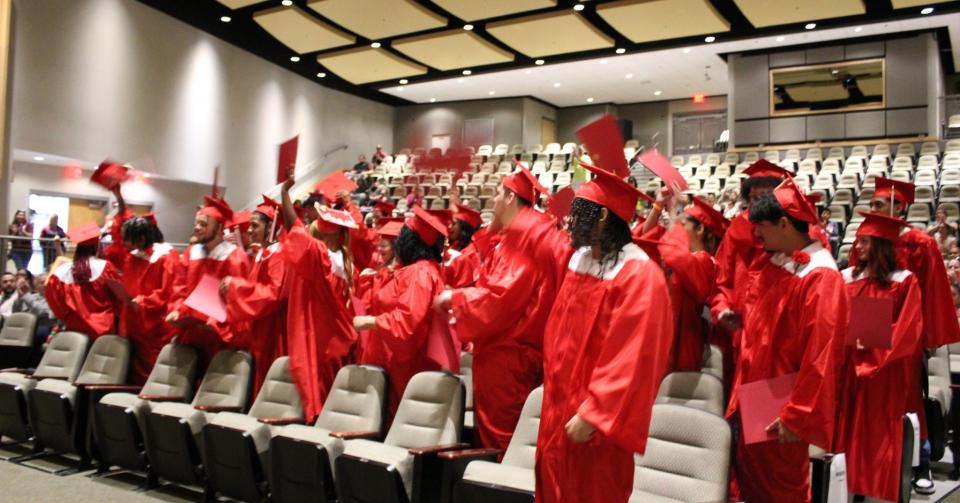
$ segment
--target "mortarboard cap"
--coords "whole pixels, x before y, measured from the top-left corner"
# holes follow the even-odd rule
[[[222,199],[209,196],[204,196],[205,205],[198,210],[198,214],[205,215],[218,221],[223,224],[227,224],[230,223],[233,217],[233,211],[227,203]]]
[[[686,208],[684,213],[694,218],[708,229],[714,235],[718,237],[722,236],[730,222],[719,212],[710,205],[710,204],[698,197],[693,197],[693,205]]]
[[[475,229],[479,227],[483,222],[480,212],[477,211],[465,205],[456,205],[456,212],[454,215],[454,219],[463,221]]]
[[[536,204],[538,199],[537,192],[544,194],[549,194],[548,190],[540,184],[536,177],[521,163],[517,162],[516,165],[519,170],[503,178],[501,184],[532,204]]]
[[[797,184],[791,178],[787,178],[772,192],[785,212],[793,218],[811,224],[819,224],[819,219],[818,214],[815,207],[804,195]]]
[[[104,160],[97,168],[91,177],[91,181],[109,190],[113,190],[128,178],[128,174],[129,168],[118,163],[108,160]]]
[[[864,211],[859,212],[864,218],[857,230],[856,237],[868,236],[881,238],[896,243],[899,239],[901,228],[910,224],[899,218],[880,213]]]
[[[279,203],[271,198],[267,196],[262,194],[263,202],[255,208],[255,211],[260,213],[267,217],[268,220],[273,220],[276,216],[279,205]]]
[[[405,225],[412,230],[429,246],[435,245],[439,236],[448,236],[447,226],[439,219],[436,216],[419,206],[413,206],[414,215],[405,221]]]
[[[377,230],[378,235],[384,238],[390,239],[394,239],[398,237],[403,226],[404,225],[402,221],[399,222],[395,221],[386,222],[386,223]]]
[[[607,208],[627,223],[631,222],[635,214],[638,200],[641,196],[642,192],[625,181],[618,176],[607,171],[581,162],[582,167],[592,172],[596,175],[593,180],[582,185],[575,193],[576,197],[588,200],[601,205]]]
[[[93,244],[97,242],[101,235],[101,229],[95,222],[90,222],[85,224],[71,228],[65,233],[68,239],[77,245]]]
[[[792,178],[792,176],[788,171],[783,168],[764,159],[760,159],[752,164],[743,171],[743,174],[753,177],[767,177],[788,178]]]
[[[629,172],[626,160],[624,156],[624,144],[621,130],[614,115],[608,114],[576,131],[576,135],[589,150],[591,158],[598,167],[622,177],[628,176]]]
[[[874,199],[889,199],[892,195],[894,199],[904,205],[913,203],[915,196],[915,184],[900,181],[882,177],[875,177],[875,190],[873,196]]]
[[[336,194],[341,191],[350,193],[356,189],[357,185],[354,181],[349,179],[342,171],[336,171],[319,182],[316,186],[316,191],[323,195],[329,203],[336,200]]]

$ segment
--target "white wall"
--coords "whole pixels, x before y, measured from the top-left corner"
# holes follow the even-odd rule
[[[389,151],[393,148],[394,108],[328,89],[132,0],[16,0],[13,85],[12,148],[93,162],[109,157],[172,178],[210,184],[214,165],[221,164],[221,182],[227,186],[226,198],[234,207],[243,205],[274,185],[278,143],[300,133],[299,167],[305,165],[336,144],[347,143],[350,149],[334,154],[323,167],[328,170],[351,166],[359,153],[370,154],[378,143]],[[158,207],[181,208],[181,195],[158,191],[152,194]],[[25,192],[18,190],[7,203],[10,208],[26,206]]]

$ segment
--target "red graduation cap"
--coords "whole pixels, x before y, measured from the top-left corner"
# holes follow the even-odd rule
[[[390,239],[394,239],[398,237],[403,226],[404,225],[402,221],[399,222],[395,221],[388,222],[377,230],[378,235],[384,238]]]
[[[232,220],[234,212],[226,202],[222,199],[209,196],[204,196],[205,204],[198,212],[199,214],[207,216],[227,225]]]
[[[128,178],[128,174],[129,168],[118,163],[108,160],[104,160],[100,164],[91,177],[91,181],[109,190],[113,190]]]
[[[267,217],[267,219],[272,220],[275,218],[279,204],[278,202],[267,196],[262,194],[263,202],[253,210],[260,213]]]
[[[502,179],[502,185],[512,191],[532,204],[536,204],[538,199],[537,192],[544,194],[549,194],[548,190],[540,184],[536,177],[521,162],[515,162],[518,171]]]
[[[752,164],[743,171],[743,174],[750,176],[765,177],[792,178],[792,175],[788,171],[783,168],[764,159],[760,159]]]
[[[662,265],[662,255],[659,248],[662,245],[668,245],[662,241],[654,239],[642,237],[643,236],[633,236],[632,241],[646,253],[652,262],[653,260],[657,265]]]
[[[320,181],[316,186],[316,191],[323,195],[329,202],[335,201],[337,193],[343,191],[349,193],[357,188],[357,184],[351,180],[341,171],[337,171]]]
[[[548,211],[555,216],[558,220],[562,220],[569,214],[574,197],[574,190],[569,187],[565,187],[565,188],[552,195],[547,202]]]
[[[722,214],[715,209],[707,202],[698,197],[693,197],[693,205],[686,208],[684,213],[694,218],[708,229],[717,237],[721,237],[730,223]]]
[[[155,212],[151,211],[143,215],[142,217],[146,219],[151,225],[156,226],[158,225]]]
[[[857,230],[856,237],[869,236],[883,239],[896,243],[899,239],[901,228],[910,225],[904,220],[881,213],[864,211],[859,212],[864,218]]]
[[[474,210],[468,206],[464,205],[456,205],[456,212],[454,215],[454,220],[462,220],[475,229],[479,227],[482,223],[482,218],[480,212]]]
[[[619,176],[602,169],[581,162],[582,167],[592,172],[596,175],[593,180],[582,185],[575,193],[576,197],[588,200],[604,206],[626,222],[630,224],[635,214],[638,200],[643,193],[625,181]]]
[[[448,228],[453,221],[454,217],[453,211],[446,209],[427,209],[426,211],[435,217],[440,221]]]
[[[679,192],[685,191],[690,187],[679,171],[672,165],[670,161],[655,149],[652,149],[644,152],[639,159],[643,165],[657,176],[662,179],[665,185],[673,191],[675,185]]]
[[[252,213],[244,210],[245,211],[239,211],[234,213],[229,225],[231,227],[239,227],[242,232],[246,230],[249,226],[252,218]]]
[[[382,217],[376,220],[375,225],[377,228],[382,227],[387,224],[391,222],[400,222],[401,224],[406,220],[402,217]]]
[[[590,153],[591,158],[598,167],[622,177],[628,176],[629,172],[626,160],[624,156],[624,144],[621,130],[614,115],[608,114],[580,129],[576,133],[577,137],[585,144]]]
[[[318,203],[314,203],[318,213],[318,225],[322,230],[331,231],[336,229],[330,229],[329,227],[325,229],[320,225],[320,221],[330,224],[336,227],[342,227],[350,229],[358,229],[359,227],[357,223],[354,219],[351,213],[341,210],[337,210],[326,206],[322,206]]]
[[[811,224],[819,224],[819,218],[816,209],[813,205],[804,195],[792,178],[787,178],[772,192],[786,213],[793,218]]]
[[[447,237],[448,233],[447,226],[438,218],[420,206],[413,206],[414,215],[405,221],[405,225],[412,230],[429,246],[434,245],[440,236]]]
[[[915,184],[900,181],[882,177],[875,177],[875,190],[873,198],[886,199],[891,199],[891,194],[894,199],[902,204],[913,204],[915,196]]]
[[[392,216],[395,209],[396,205],[388,201],[376,201],[375,208],[380,211],[382,215],[388,216]]]
[[[93,244],[98,241],[101,235],[101,228],[94,222],[90,222],[85,224],[71,228],[65,233],[68,239],[78,245]]]

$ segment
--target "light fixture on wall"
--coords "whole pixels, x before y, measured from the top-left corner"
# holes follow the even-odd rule
[[[220,19],[220,21],[224,23],[228,23],[232,20],[230,16],[221,16]]]
[[[381,44],[378,42],[373,42],[372,44],[371,42],[371,47],[376,49],[381,47]]]
[[[713,43],[716,39],[716,37],[714,36],[708,36],[703,40],[707,43]]]
[[[815,23],[808,23],[805,25],[805,29],[810,30],[812,30],[816,28],[817,24]]]

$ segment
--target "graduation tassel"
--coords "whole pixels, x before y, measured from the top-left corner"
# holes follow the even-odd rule
[[[895,217],[894,202],[894,196],[895,192],[896,191],[891,188],[890,195],[890,200],[889,209],[890,215],[891,217]]]
[[[278,210],[274,212],[272,221],[269,230],[270,233],[267,237],[268,244],[272,244],[275,239],[276,225],[279,212]]]

